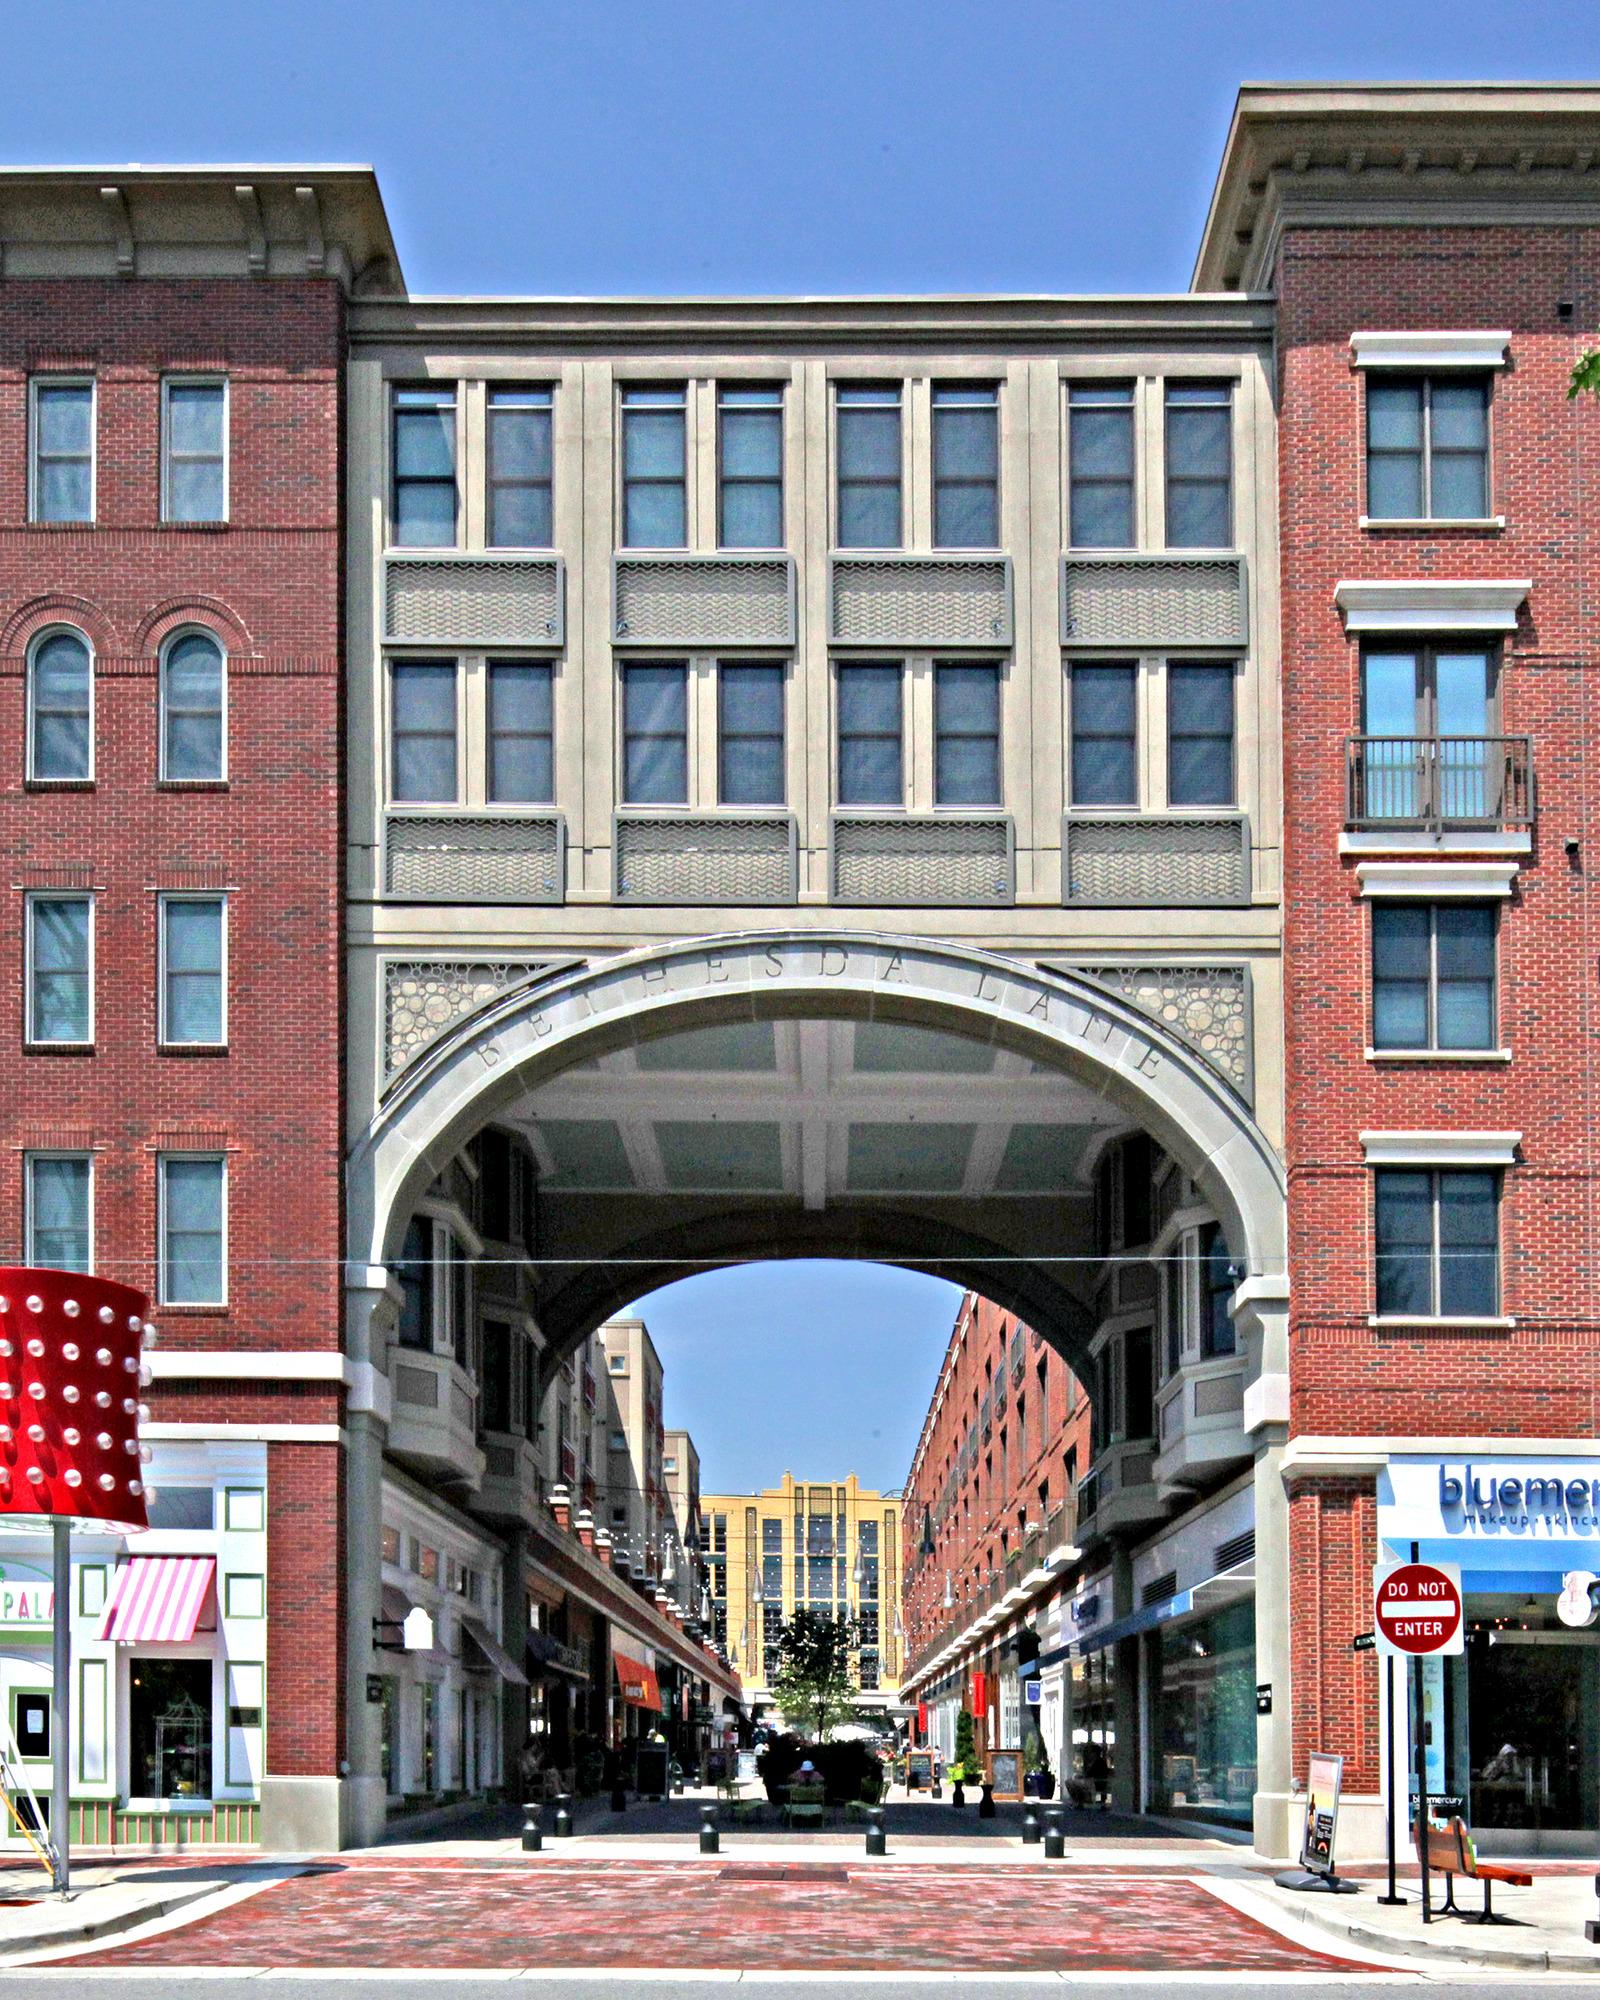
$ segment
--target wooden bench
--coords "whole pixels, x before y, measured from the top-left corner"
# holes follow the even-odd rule
[[[1457,1916],[1466,1921],[1479,1924],[1508,1924],[1516,1920],[1492,1911],[1492,1886],[1496,1881],[1512,1886],[1532,1887],[1533,1877],[1530,1872],[1505,1865],[1482,1862],[1477,1857],[1472,1837],[1464,1821],[1457,1815],[1443,1827],[1429,1824],[1426,1837],[1426,1868],[1446,1876],[1446,1898],[1438,1913]],[[1453,1887],[1456,1875],[1483,1883],[1484,1897],[1482,1912],[1475,1914],[1464,1911],[1455,1901]]]

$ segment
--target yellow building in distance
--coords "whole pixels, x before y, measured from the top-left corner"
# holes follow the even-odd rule
[[[839,1481],[803,1481],[786,1472],[779,1486],[750,1494],[701,1493],[701,1510],[714,1636],[742,1676],[747,1704],[770,1706],[769,1677],[776,1666],[779,1625],[801,1607],[858,1620],[859,1648],[855,1661],[862,1709],[897,1708],[905,1648],[901,1604],[900,1494],[863,1489],[854,1473]]]

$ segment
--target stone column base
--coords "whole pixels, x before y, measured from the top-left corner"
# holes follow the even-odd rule
[[[384,1821],[384,1798],[381,1779],[341,1779],[335,1776],[289,1777],[266,1775],[261,1784],[261,1846],[264,1852],[327,1854],[346,1846],[369,1843],[381,1832]],[[376,1817],[370,1794],[376,1791]]]

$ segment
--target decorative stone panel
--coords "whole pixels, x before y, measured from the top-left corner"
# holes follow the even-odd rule
[[[1249,640],[1244,558],[1234,555],[1073,555],[1063,558],[1061,578],[1062,643],[1067,647],[1114,647],[1176,649],[1195,647],[1243,648]]]
[[[1198,906],[1248,903],[1250,892],[1249,828],[1243,815],[1172,814],[1155,816],[1069,812],[1063,820],[1064,901],[1070,904],[1109,906]]]
[[[510,555],[488,552],[470,554],[390,552],[385,557],[383,588],[384,643],[471,647],[506,646],[540,650],[559,649],[565,639],[565,570],[557,555]]]
[[[832,816],[832,895],[835,903],[898,906],[1006,905],[1015,895],[1014,832],[1009,816],[976,814],[925,816],[841,812]]]
[[[791,646],[795,637],[795,574],[792,556],[725,552],[709,557],[674,552],[618,555],[613,560],[613,642],[618,645],[737,646]]]
[[[1206,1059],[1246,1103],[1253,1100],[1253,1077],[1251,1050],[1252,1007],[1248,968],[1243,965],[1073,965],[1069,969],[1093,980],[1140,1010]],[[1062,969],[1068,969],[1065,961],[1053,962]]]
[[[447,962],[390,962],[385,968],[385,1014],[384,1077],[389,1081],[455,1023],[515,987],[538,979],[548,968],[544,962],[451,961]]]
[[[829,583],[829,641],[843,645],[1003,648],[1011,645],[1013,630],[1011,563],[1006,556],[932,554],[909,556],[889,552],[830,556]]]

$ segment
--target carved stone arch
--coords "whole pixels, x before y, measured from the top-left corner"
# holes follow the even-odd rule
[[[218,639],[227,653],[236,657],[256,651],[255,643],[241,617],[220,598],[196,594],[166,599],[147,612],[136,631],[135,646],[139,652],[157,652],[171,635],[186,628],[207,629]]]
[[[8,655],[22,655],[38,633],[57,627],[71,627],[80,631],[96,657],[118,656],[123,650],[114,624],[102,608],[92,600],[73,593],[59,591],[41,594],[16,607],[0,630],[0,651]]]
[[[1286,1294],[1285,1185],[1281,1161],[1247,1109],[1204,1059],[1119,996],[1066,970],[1040,970],[982,950],[933,939],[853,932],[788,930],[684,941],[628,953],[513,992],[466,1017],[425,1051],[402,1077],[350,1154],[347,1177],[350,1256],[360,1268],[379,1270],[396,1257],[413,1204],[469,1137],[531,1088],[578,1062],[656,1035],[722,1021],[816,1017],[896,1020],[986,1039],[1083,1077],[1157,1139],[1211,1201],[1246,1272],[1246,1296],[1277,1302]]]

